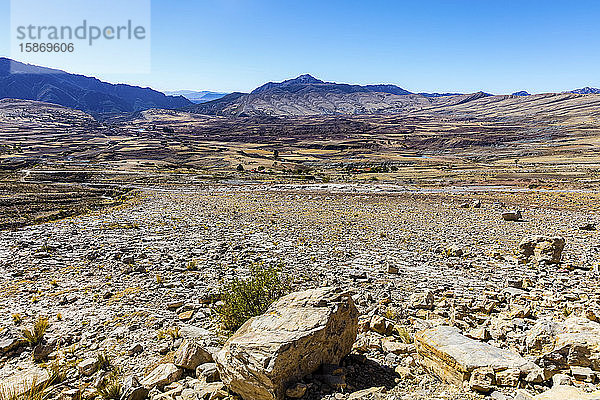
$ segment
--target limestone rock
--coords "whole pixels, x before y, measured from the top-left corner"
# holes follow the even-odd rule
[[[39,368],[33,368],[29,370],[20,372],[4,380],[0,381],[0,393],[5,394],[10,398],[14,397],[19,398],[33,387],[45,387],[49,382],[50,378],[47,371]]]
[[[600,396],[600,390],[593,393],[586,393],[575,387],[571,386],[561,386],[559,385],[543,393],[533,397],[533,400],[597,400]]]
[[[214,382],[212,383],[199,383],[194,385],[194,391],[195,399],[206,399],[204,398],[216,399],[225,398],[228,394],[224,391],[225,387],[223,382]]]
[[[446,382],[460,386],[464,381],[468,381],[475,369],[489,367],[496,373],[511,369],[517,369],[523,375],[537,368],[536,366],[519,355],[508,350],[497,348],[485,343],[470,339],[462,335],[457,328],[448,326],[441,326],[416,333],[415,337],[416,345],[421,365]]]
[[[553,350],[555,337],[557,335],[559,327],[559,323],[550,319],[540,319],[527,334],[526,339],[526,344],[529,351],[534,354],[542,354]]]
[[[157,387],[161,388],[167,385],[176,381],[181,377],[182,373],[182,369],[178,367],[174,364],[169,363],[167,364],[161,364],[149,373],[145,378],[140,381],[140,385],[144,386],[145,388],[150,389]]]
[[[294,293],[283,297],[273,304],[265,314],[250,319],[226,342],[216,359],[221,378],[228,387],[246,400],[265,400],[282,399],[289,384],[316,370],[323,364],[336,364],[349,353],[356,339],[358,327],[358,312],[350,296],[335,288],[327,287]]]
[[[374,315],[371,319],[369,325],[369,329],[382,335],[390,335],[393,329],[393,324],[389,321],[388,321],[383,317],[378,315]]]
[[[449,257],[461,257],[464,253],[463,249],[460,246],[456,245],[450,245],[446,250],[446,255]]]
[[[199,365],[196,369],[196,376],[201,382],[210,383],[215,382],[220,380],[219,374],[216,363],[206,363]]]
[[[434,294],[430,291],[416,293],[410,296],[409,303],[411,308],[418,309],[424,309],[429,310],[433,309],[434,303]]]
[[[10,351],[22,346],[26,345],[25,341],[22,337],[21,332],[16,329],[12,328],[5,328],[0,330],[0,355],[6,354]]]
[[[125,379],[123,386],[123,393],[120,400],[142,400],[146,398],[149,391],[145,387],[141,386],[138,380],[135,376],[130,376]]]
[[[79,373],[84,376],[90,376],[94,374],[96,372],[97,368],[97,359],[95,358],[87,358],[79,363],[78,366]]]
[[[56,348],[56,342],[52,343],[48,343],[44,342],[37,345],[33,348],[32,355],[35,362],[39,362],[46,361],[48,357]]]
[[[545,339],[547,343],[544,348],[546,351],[542,356],[541,361],[544,366],[554,365],[560,368],[571,366],[589,367],[596,371],[600,371],[600,324],[581,317],[571,317],[554,327],[552,332],[549,333],[549,337]]]
[[[492,389],[496,379],[494,371],[491,367],[483,367],[474,369],[470,376],[469,384],[472,390],[482,393],[489,393]]]
[[[364,389],[350,394],[348,398],[348,400],[370,399],[373,398],[373,395],[383,392],[385,388],[383,387],[372,387],[370,388]]]
[[[564,238],[560,237],[541,236],[530,236],[523,238],[519,245],[519,257],[522,263],[533,261],[539,264],[556,264],[560,263],[564,247],[566,242]]]
[[[381,342],[382,348],[384,352],[399,355],[414,353],[415,352],[415,348],[414,344],[409,344],[401,342],[387,338],[383,338]]]
[[[212,355],[193,339],[185,339],[174,355],[174,359],[173,363],[178,366],[190,370],[195,370],[199,365],[213,361]]]

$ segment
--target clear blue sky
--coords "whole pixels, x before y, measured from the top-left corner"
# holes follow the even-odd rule
[[[458,0],[454,1],[432,0],[411,1],[297,0],[246,0],[152,0],[152,73],[143,75],[99,75],[102,79],[148,86],[161,90],[182,89],[229,91],[248,91],[267,81],[280,81],[306,72],[325,80],[352,83],[393,83],[412,91],[451,91],[470,92],[481,90],[498,93],[526,90],[531,92],[560,91],[586,86],[600,86],[600,1]],[[9,55],[9,0],[0,0],[0,54]]]

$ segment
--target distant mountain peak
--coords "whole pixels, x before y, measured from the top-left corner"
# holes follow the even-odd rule
[[[309,74],[304,74],[295,78],[282,81],[283,82],[269,82],[259,87],[251,92],[252,96],[268,92],[282,92],[295,93],[308,91],[324,93],[328,92],[347,93],[345,94],[358,92],[369,93],[375,92],[392,94],[397,95],[407,95],[412,93],[395,85],[388,84],[366,85],[365,86],[348,84],[322,81]]]
[[[512,93],[512,96],[530,96],[530,93],[526,92],[528,91],[519,91]]]
[[[309,74],[304,74],[302,75],[301,75],[296,78],[284,81],[283,83],[288,83],[307,84],[324,84],[325,82],[316,78]]]
[[[600,94],[600,89],[596,88],[589,87],[585,87],[583,88],[570,91],[570,93],[581,94]]]

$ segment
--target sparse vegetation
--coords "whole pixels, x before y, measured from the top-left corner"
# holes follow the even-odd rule
[[[169,337],[173,340],[180,338],[181,336],[179,327],[172,327],[163,329],[157,331],[157,338],[160,340],[167,339],[165,338]]]
[[[50,324],[48,318],[44,317],[39,317],[34,324],[32,330],[24,329],[23,328],[22,333],[23,337],[31,347],[33,347],[40,343],[43,339],[44,335]]]
[[[45,368],[48,373],[50,378],[49,381],[52,384],[56,384],[64,382],[67,378],[69,370],[75,368],[76,361],[68,362],[58,359],[50,363],[45,366]]]
[[[114,371],[104,378],[100,384],[96,389],[96,395],[105,400],[119,400],[121,397],[123,391],[123,387],[120,380],[120,375],[118,371]]]
[[[253,317],[264,313],[273,302],[290,291],[290,283],[288,279],[282,276],[281,270],[281,266],[265,266],[261,264],[254,264],[250,266],[250,277],[246,279],[236,279],[222,286],[220,292],[220,297],[224,304],[218,310],[219,315],[223,329],[230,331],[236,331],[244,322]]]
[[[197,271],[198,269],[198,264],[197,260],[190,260],[186,265],[186,269],[189,271]]]
[[[108,371],[111,369],[112,364],[112,360],[109,354],[105,352],[99,352],[96,357],[97,360],[96,365],[96,369],[97,371],[101,370]]]
[[[22,315],[19,313],[15,313],[11,315],[13,316],[12,317],[14,325],[19,325],[22,323],[23,319]]]
[[[49,395],[46,391],[48,385],[40,385],[35,381],[31,383],[31,388],[21,394],[15,391],[12,391],[3,387],[0,387],[0,400],[47,400]]]
[[[408,331],[405,327],[396,325],[394,328],[395,331],[398,336],[403,343],[409,344],[413,343],[413,339]]]

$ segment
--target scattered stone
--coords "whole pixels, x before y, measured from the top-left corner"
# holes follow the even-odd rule
[[[496,379],[494,370],[490,367],[481,367],[473,370],[470,376],[469,383],[472,390],[485,394],[489,393],[492,389]]]
[[[588,367],[570,366],[570,371],[573,378],[579,381],[593,383],[595,380],[596,375],[592,369]]]
[[[435,297],[431,291],[425,291],[427,292],[416,293],[410,296],[409,303],[410,307],[414,309],[422,309],[429,310],[433,309]]]
[[[194,311],[192,310],[187,310],[189,311],[185,311],[179,314],[178,317],[180,321],[187,321],[191,320],[194,314]]]
[[[174,354],[174,364],[185,369],[194,370],[200,365],[205,363],[209,363],[213,361],[212,355],[207,351],[196,341],[192,339],[185,339],[183,342]]]
[[[213,383],[199,383],[194,386],[195,395],[195,399],[221,399],[225,398],[229,395],[225,390],[225,385],[221,382],[215,382]]]
[[[352,393],[348,396],[348,400],[356,400],[369,399],[373,398],[374,393],[375,394],[381,393],[384,391],[384,387],[371,387],[371,388],[360,390],[356,392]]]
[[[390,335],[393,329],[393,324],[389,321],[388,321],[383,317],[379,315],[374,315],[371,319],[369,325],[369,329],[382,335]]]
[[[562,374],[558,373],[560,374],[556,374],[552,377],[553,387],[560,386],[568,386],[572,384],[572,378],[566,374]]]
[[[95,358],[87,358],[79,363],[78,366],[79,373],[84,376],[90,376],[92,375],[96,372],[97,368],[97,359]]]
[[[129,348],[128,353],[131,356],[138,354],[143,352],[144,349],[142,344],[140,343],[135,343]]]
[[[463,256],[464,252],[462,248],[460,246],[456,245],[450,245],[446,250],[446,255],[449,257],[459,257]]]
[[[600,371],[600,324],[592,321],[586,318],[578,317],[572,317],[559,324],[554,324],[551,329],[547,332],[547,336],[537,337],[537,341],[543,341],[546,345],[542,347],[545,351],[541,358],[542,365],[546,367],[553,366],[557,369],[563,369],[574,366],[589,367],[595,371]]]
[[[600,397],[600,391],[592,393],[586,393],[579,389],[572,386],[557,386],[543,393],[533,397],[533,400],[598,400]]]
[[[398,355],[402,355],[414,353],[416,349],[414,344],[408,344],[401,342],[388,338],[384,338],[381,342],[381,346],[384,352],[388,353],[392,353]]]
[[[495,380],[497,386],[512,387],[517,387],[519,383],[521,375],[521,371],[517,368],[511,368],[495,372]]]
[[[149,391],[139,383],[138,378],[134,376],[130,376],[125,379],[123,386],[123,393],[120,400],[144,400],[148,395]]]
[[[144,386],[146,389],[150,390],[156,387],[161,388],[178,380],[182,375],[182,369],[175,365],[176,364],[169,363],[165,364],[160,364],[154,369],[144,378],[140,381],[140,385]]]
[[[12,328],[9,328],[0,330],[0,355],[3,355],[22,346],[26,346],[26,341],[22,337],[21,332],[16,329]]]
[[[590,223],[586,223],[588,224],[582,225],[578,228],[581,230],[588,231],[594,231],[598,228],[596,228],[596,224]]]
[[[539,264],[556,264],[560,263],[563,250],[566,242],[564,238],[560,237],[538,236],[529,236],[524,238],[523,238],[519,245],[519,258],[522,263],[526,263],[533,261]]]
[[[32,355],[35,362],[39,363],[47,360],[49,355],[56,349],[56,342],[52,343],[43,342],[35,346],[33,349]]]
[[[502,214],[502,218],[506,221],[516,222],[521,220],[522,219],[522,215],[521,211],[508,211],[503,213]]]
[[[201,382],[210,383],[215,382],[220,380],[220,378],[216,363],[205,363],[200,365],[196,369],[196,376]]]
[[[228,387],[246,400],[263,400],[282,399],[288,384],[318,369],[320,365],[327,363],[338,364],[342,357],[349,353],[356,339],[358,326],[358,312],[350,296],[335,288],[327,287],[294,293],[283,297],[274,303],[265,314],[249,320],[229,339],[217,356],[217,363],[221,377]]]
[[[420,364],[435,375],[446,382],[460,386],[465,382],[469,380],[474,370],[479,368],[490,367],[494,373],[511,369],[516,369],[520,371],[520,375],[524,375],[537,368],[534,364],[526,360],[518,354],[508,350],[497,348],[485,343],[470,339],[462,335],[456,327],[441,326],[436,328],[418,332],[415,339]]]
[[[185,303],[182,301],[176,301],[168,303],[167,304],[167,309],[170,310],[176,310],[183,306]]]

